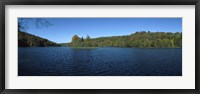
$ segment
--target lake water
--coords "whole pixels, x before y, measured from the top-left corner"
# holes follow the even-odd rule
[[[42,47],[22,48],[18,47],[18,75],[21,76],[182,76],[182,48],[114,48],[110,47],[91,49],[77,49],[66,47]]]

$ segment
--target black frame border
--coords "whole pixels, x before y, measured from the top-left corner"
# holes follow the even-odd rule
[[[200,8],[200,0],[0,0],[0,46],[0,93],[3,94],[82,94],[114,94],[164,94],[200,94],[199,90],[200,90],[199,86],[200,72],[199,68],[200,68],[198,55],[199,57],[200,37]],[[5,6],[7,5],[195,5],[195,89],[5,89],[5,38]]]

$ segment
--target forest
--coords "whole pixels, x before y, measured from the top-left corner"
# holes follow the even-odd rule
[[[62,46],[56,43],[40,37],[30,34],[29,34],[25,32],[19,31],[18,34],[18,46],[21,47],[40,47],[55,46]]]
[[[119,36],[102,37],[96,38],[90,38],[90,37],[88,34],[86,38],[80,37],[78,35],[74,35],[72,38],[72,39],[71,43],[66,44],[71,47],[125,47],[142,48],[181,48],[182,46],[182,33],[180,32],[173,33],[171,32],[153,32],[147,31],[149,32],[143,31],[139,32],[137,32],[129,35]]]

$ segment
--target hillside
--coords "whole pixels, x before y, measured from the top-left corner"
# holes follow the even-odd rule
[[[24,32],[20,32],[19,30],[18,35],[18,47],[40,47],[55,46],[60,46],[60,45],[56,43],[40,37]]]
[[[147,31],[149,32],[142,31],[140,32],[136,32],[136,33],[124,36],[117,36],[105,37],[95,38],[91,38],[88,36],[85,38],[80,38],[79,36],[75,35],[73,36],[72,41],[69,45],[71,47],[127,47],[144,48],[181,48],[182,46],[182,33],[178,32],[174,33],[168,32],[153,32]]]
[[[59,43],[59,45],[64,46],[68,46],[70,44],[66,43]]]

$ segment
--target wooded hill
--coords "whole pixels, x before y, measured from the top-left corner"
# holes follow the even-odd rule
[[[56,43],[40,37],[34,35],[24,32],[19,31],[18,34],[18,47],[39,47],[54,46],[62,46]]]
[[[174,33],[168,32],[153,32],[147,31],[149,32],[142,31],[141,32],[137,32],[133,34],[130,35],[120,36],[103,37],[97,38],[91,38],[90,39],[89,34],[86,38],[80,37],[76,35],[73,36],[72,41],[68,46],[73,47],[127,47],[144,48],[181,48],[182,46],[182,33],[178,32]]]

